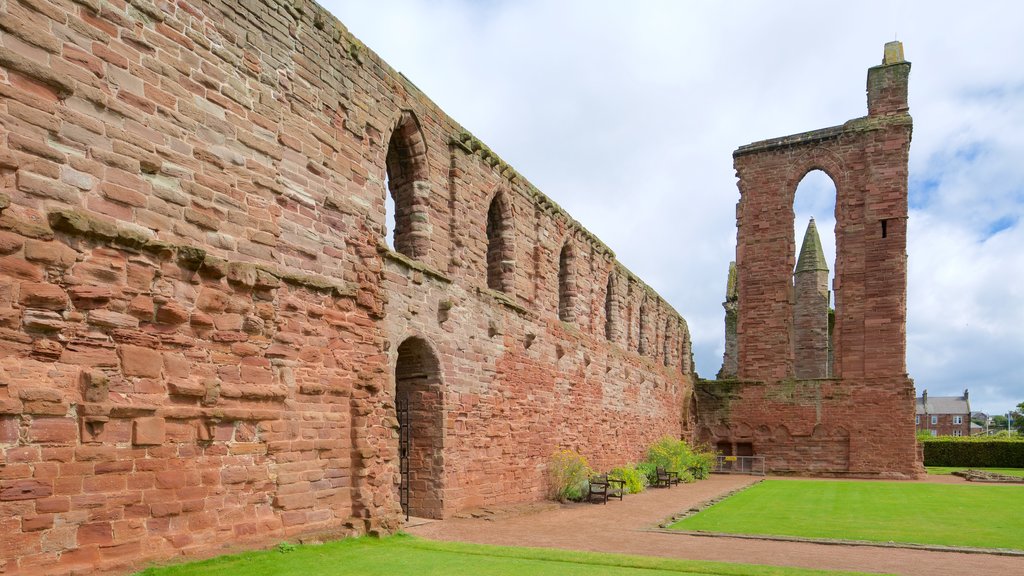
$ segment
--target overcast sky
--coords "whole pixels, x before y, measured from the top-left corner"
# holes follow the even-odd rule
[[[621,261],[664,296],[689,321],[698,373],[712,378],[721,365],[723,345],[723,301],[728,263],[735,255],[735,206],[738,196],[731,154],[738,145],[834,125],[866,114],[866,69],[881,62],[884,42],[900,39],[911,62],[910,105],[915,124],[910,166],[908,369],[918,388],[934,395],[958,395],[969,387],[972,409],[1001,414],[1024,399],[1024,80],[1024,3],[1007,2],[758,2],[582,1],[321,0],[355,35],[613,249]],[[831,182],[827,178],[807,179],[799,192],[802,215],[815,214],[829,260],[834,260]]]

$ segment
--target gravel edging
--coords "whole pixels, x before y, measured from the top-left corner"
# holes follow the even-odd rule
[[[646,531],[659,533],[718,538],[735,538],[739,539],[807,543],[838,546],[851,546],[893,548],[938,552],[948,552],[993,555],[1016,557],[1024,557],[1024,551],[1019,550],[996,548],[983,548],[905,543],[893,542],[875,542],[867,541],[764,535],[737,534],[700,531],[691,531],[673,530],[665,528],[654,528]]]

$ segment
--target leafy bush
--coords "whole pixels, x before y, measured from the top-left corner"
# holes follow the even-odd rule
[[[586,459],[575,451],[564,449],[556,452],[552,455],[549,467],[550,497],[561,502],[582,500],[587,493],[589,479],[593,472]]]
[[[635,468],[645,479],[647,486],[653,485],[656,481],[656,465],[647,461],[636,464]]]
[[[703,449],[694,450],[685,441],[666,436],[660,439],[649,448],[646,463],[650,465],[649,476],[652,484],[656,475],[656,468],[661,467],[669,471],[677,473],[681,481],[688,482],[708,477],[714,465],[715,457],[714,453]],[[645,466],[644,471],[649,470]]]
[[[980,437],[951,437],[945,436],[921,439],[924,450],[924,465],[931,466],[981,467],[1006,468],[1024,467],[1024,437],[1004,437],[1000,438]]]
[[[716,453],[705,446],[694,450],[691,459],[689,467],[695,479],[700,480],[710,477],[711,473],[716,463]]]
[[[633,494],[641,492],[649,485],[648,479],[645,473],[640,471],[636,465],[628,464],[629,465],[613,468],[609,474],[610,478],[622,479],[625,483],[625,489],[626,493]]]

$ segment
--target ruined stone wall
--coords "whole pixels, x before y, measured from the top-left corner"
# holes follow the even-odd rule
[[[656,437],[693,428],[682,408],[691,392],[690,344],[685,321],[615,260],[611,251],[459,126],[314,3],[12,0],[0,8],[0,315],[0,572],[24,574],[123,569],[150,560],[272,543],[302,533],[349,534],[398,528],[396,375],[401,345],[413,336],[437,360],[438,373],[425,380],[442,404],[431,437],[436,473],[422,483],[442,515],[484,504],[512,503],[543,497],[545,459],[558,447],[578,448],[600,469],[635,459]],[[506,273],[496,291],[488,288],[487,207],[500,189],[511,226],[498,268]],[[410,230],[400,255],[384,246],[387,154],[396,133],[402,137],[392,157],[400,206]],[[613,342],[605,339],[608,275],[616,291]],[[572,258],[559,286],[559,256],[568,244]],[[558,302],[570,303],[569,321],[559,321]]]
[[[914,454],[915,437],[910,418],[914,409],[913,385],[906,372],[906,241],[908,158],[912,127],[907,100],[910,64],[903,59],[901,43],[887,43],[883,64],[869,69],[867,82],[868,114],[839,126],[749,144],[733,152],[741,198],[737,207],[737,379],[758,386],[744,385],[737,394],[725,394],[731,383],[703,383],[698,405],[703,397],[729,399],[727,409],[700,408],[702,439],[731,442],[761,434],[773,437],[781,425],[789,431],[779,443],[755,442],[755,454],[766,456],[781,471],[864,475],[913,476],[923,469]],[[836,236],[835,313],[831,380],[797,380],[794,299],[793,275],[795,260],[793,199],[798,183],[811,169],[826,172],[836,185]],[[822,434],[829,439],[849,434],[848,464],[817,448]],[[824,396],[789,398],[794,382],[818,388]],[[816,434],[807,428],[808,423],[821,427]],[[817,317],[823,327],[827,317]]]
[[[767,470],[773,474],[807,474],[829,476],[904,478],[917,472],[915,465],[918,461],[915,442],[902,441],[908,429],[902,420],[906,398],[914,393],[911,381],[852,379],[822,379],[818,380],[792,380],[773,383],[741,381],[702,381],[697,384],[695,394],[700,408],[698,437],[711,445],[748,443],[752,445],[754,455],[764,457]]]

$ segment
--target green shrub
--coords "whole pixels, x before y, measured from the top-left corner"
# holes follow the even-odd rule
[[[689,468],[696,480],[701,480],[710,477],[711,472],[714,468],[716,461],[716,453],[706,447],[701,447],[694,450],[691,459]]]
[[[655,483],[656,475],[656,468],[661,467],[669,471],[677,473],[681,481],[686,482],[707,478],[710,474],[715,462],[715,454],[704,448],[693,449],[685,441],[666,436],[659,440],[648,449],[647,460],[639,466],[647,475],[651,484]]]
[[[656,480],[656,464],[646,461],[636,464],[635,468],[645,479],[646,485],[649,486],[655,484]]]
[[[987,437],[944,437],[921,438],[924,450],[924,465],[931,466],[1012,468],[1024,467],[1024,438],[1014,437],[991,438]]]
[[[635,494],[643,491],[649,484],[648,479],[645,473],[639,470],[637,465],[629,464],[627,465],[614,468],[609,474],[610,478],[622,479],[625,483],[625,492],[631,494]]]
[[[586,459],[575,451],[566,449],[555,452],[551,457],[549,468],[550,497],[561,502],[582,500],[587,493],[589,479],[593,472]]]

